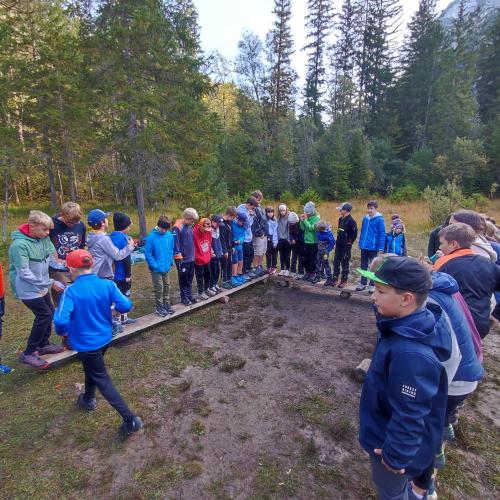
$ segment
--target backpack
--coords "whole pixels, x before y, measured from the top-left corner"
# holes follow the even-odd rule
[[[251,226],[252,236],[259,238],[264,236],[268,237],[268,225],[261,212],[262,209],[260,207],[256,207],[254,216],[253,221]]]

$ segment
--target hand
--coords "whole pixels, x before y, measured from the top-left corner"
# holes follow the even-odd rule
[[[127,244],[128,248],[133,250],[134,248],[135,250],[135,243],[133,239],[130,239]]]
[[[295,245],[296,244],[296,240],[291,240],[291,245]]]
[[[223,257],[227,259],[228,257],[228,253],[227,252],[223,254],[225,256]]]
[[[384,459],[382,457],[382,463],[388,471],[398,475],[404,475],[405,473],[405,469],[394,469],[385,463]],[[374,449],[374,451],[375,455],[380,456],[382,456],[382,450],[380,449]]]
[[[128,284],[129,283],[131,282],[131,277],[126,277],[125,280]]]
[[[307,217],[307,215],[305,214],[303,214],[299,216],[300,220],[305,220]]]
[[[65,287],[66,286],[62,283],[58,281],[54,281],[52,284],[52,289],[53,289],[57,292],[61,293],[64,291]]]

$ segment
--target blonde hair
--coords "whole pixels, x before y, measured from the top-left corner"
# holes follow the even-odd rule
[[[72,219],[73,220],[77,218],[82,219],[83,217],[83,212],[81,206],[77,203],[69,201],[64,203],[61,208],[61,215],[68,219]]]
[[[193,208],[189,207],[190,208],[186,208],[183,212],[183,218],[188,219],[198,220],[199,218],[198,212]]]
[[[52,229],[54,225],[53,221],[50,216],[49,216],[43,212],[36,210],[31,210],[29,214],[28,220],[28,224],[35,226],[41,226]]]

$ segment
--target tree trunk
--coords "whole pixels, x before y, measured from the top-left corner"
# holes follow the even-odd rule
[[[14,199],[17,206],[18,205],[20,204],[20,201],[17,188],[16,182],[13,179],[12,184],[12,186],[14,195]]]
[[[90,173],[90,169],[87,169],[87,175],[88,179],[90,196],[92,201],[95,201],[95,197],[93,188],[91,172]]]
[[[60,204],[62,205],[64,198],[64,193],[61,174],[59,167],[57,167],[57,175],[59,184],[60,194]]]
[[[51,208],[56,209],[58,205],[58,201],[57,194],[55,186],[55,179],[53,167],[53,161],[52,152],[50,148],[48,136],[48,126],[43,126],[43,145],[46,168],[49,181],[50,198],[50,202]]]
[[[9,190],[9,176],[7,170],[4,174],[4,198],[2,220],[2,241],[4,244],[7,242],[8,228],[8,220]]]
[[[140,233],[139,235],[142,240],[147,234],[147,226],[145,212],[144,193],[142,180],[141,182],[140,179],[136,186],[136,192],[137,210],[139,218],[139,229]]]
[[[65,168],[68,178],[69,190],[69,194],[71,201],[77,201],[77,193],[76,178],[74,162],[74,158],[68,126],[65,118],[63,97],[61,91],[58,91],[58,97],[59,107],[62,123],[62,131],[64,147],[64,156]]]
[[[26,175],[25,178],[25,185],[28,199],[31,201],[33,197],[32,191],[31,180],[29,175]]]

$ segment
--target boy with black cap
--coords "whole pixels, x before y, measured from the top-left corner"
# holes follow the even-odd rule
[[[346,287],[349,273],[349,267],[351,256],[352,246],[356,239],[358,232],[357,223],[351,215],[352,205],[348,203],[344,203],[337,208],[341,216],[338,221],[337,241],[334,252],[333,269],[333,274],[331,280],[332,286],[336,285],[340,276],[340,282],[337,288],[342,288]]]
[[[114,231],[110,234],[110,238],[116,248],[120,250],[127,247],[129,241],[128,235],[132,223],[130,217],[124,213],[120,212],[115,212],[113,215],[113,219]],[[130,297],[131,285],[131,272],[132,260],[130,255],[119,261],[116,261],[114,271],[114,280],[118,288],[126,297]],[[136,323],[137,319],[128,318],[127,313],[123,313],[120,318],[122,324],[124,325]]]
[[[360,444],[370,455],[373,479],[381,499],[409,499],[409,479],[416,484],[427,484],[429,479],[425,475],[430,473],[433,460],[440,447],[447,399],[448,383],[446,370],[442,363],[450,358],[452,347],[448,325],[440,307],[434,304],[423,307],[432,283],[429,271],[415,259],[404,257],[386,257],[374,272],[358,269],[361,275],[376,282],[373,298],[375,304],[379,337],[363,387],[360,403]]]
[[[84,411],[94,411],[97,407],[95,392],[97,387],[108,402],[116,409],[123,419],[120,429],[122,435],[127,436],[140,430],[143,426],[142,420],[132,413],[113,384],[104,364],[104,355],[112,339],[112,317],[111,308],[112,304],[119,313],[126,313],[132,308],[132,302],[121,293],[112,281],[99,279],[92,271],[93,257],[88,251],[79,249],[69,253],[66,260],[73,282],[71,287],[66,288],[53,318],[57,334],[67,337],[72,348],[77,352],[85,373],[85,391],[77,398],[77,406]]]

